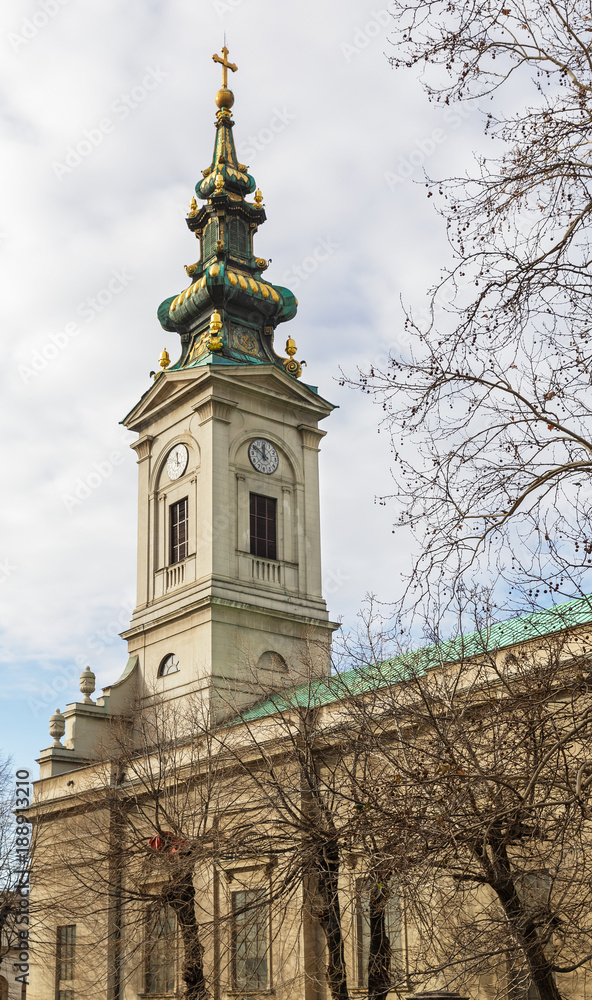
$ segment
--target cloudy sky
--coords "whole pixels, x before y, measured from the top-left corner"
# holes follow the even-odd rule
[[[431,107],[415,77],[389,67],[389,6],[358,0],[301,0],[295,5],[262,0],[8,0],[0,11],[1,160],[0,253],[2,328],[2,458],[4,473],[0,551],[2,744],[20,766],[32,767],[39,750],[48,745],[48,715],[77,698],[79,670],[88,662],[103,685],[120,675],[127,653],[118,633],[129,623],[134,593],[136,536],[136,463],[120,421],[147,387],[162,347],[178,358],[178,338],[161,330],[155,314],[159,302],[187,286],[183,265],[194,259],[194,241],[183,221],[195,184],[211,159],[219,69],[210,58],[223,44],[223,32],[239,71],[233,78],[237,149],[264,193],[268,221],[258,235],[257,253],[273,260],[268,276],[295,291],[301,306],[289,329],[308,365],[304,377],[339,407],[328,420],[321,454],[325,591],[332,616],[350,623],[368,590],[387,601],[397,596],[409,551],[409,539],[392,531],[394,508],[375,499],[392,491],[388,435],[379,433],[380,410],[366,396],[339,385],[340,367],[349,375],[392,352],[406,351],[399,298],[421,307],[423,292],[447,253],[444,229],[421,184],[424,167],[435,177],[468,166],[482,129],[478,118]],[[317,247],[324,262],[312,266]]]

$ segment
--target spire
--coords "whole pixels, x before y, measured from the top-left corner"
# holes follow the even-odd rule
[[[159,320],[166,330],[178,332],[181,336],[182,356],[168,371],[207,364],[242,364],[273,363],[295,377],[299,377],[302,368],[291,357],[283,358],[275,354],[272,346],[276,325],[294,318],[298,302],[288,289],[263,280],[262,275],[268,266],[268,261],[253,254],[253,239],[259,227],[266,219],[263,198],[246,166],[238,161],[234,142],[231,109],[234,104],[234,94],[228,87],[228,72],[236,73],[238,67],[228,59],[229,50],[224,44],[221,56],[214,53],[213,60],[222,66],[222,87],[216,94],[216,132],[212,160],[195,187],[195,193],[202,205],[193,197],[186,221],[199,243],[199,260],[185,268],[192,283],[181,292],[162,303],[158,311]],[[247,200],[254,192],[254,201]]]

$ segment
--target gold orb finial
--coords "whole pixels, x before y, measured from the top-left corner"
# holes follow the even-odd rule
[[[262,206],[263,200],[263,196],[259,188],[258,187],[255,193],[254,198],[255,203],[258,208]]]
[[[163,371],[170,365],[170,357],[165,347],[161,353],[159,359],[159,364]]]
[[[215,100],[217,107],[221,110],[225,108],[230,110],[234,104],[234,94],[229,88],[223,87],[216,93]]]

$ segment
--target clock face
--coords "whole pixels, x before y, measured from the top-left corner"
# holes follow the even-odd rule
[[[249,446],[248,451],[250,462],[257,471],[264,474],[269,475],[275,472],[278,467],[279,461],[278,453],[274,446],[265,439],[259,438],[252,441]]]
[[[178,444],[169,453],[166,466],[169,478],[174,481],[180,478],[186,470],[189,455],[186,446],[182,444]]]

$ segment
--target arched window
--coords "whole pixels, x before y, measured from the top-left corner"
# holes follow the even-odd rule
[[[161,662],[158,672],[158,677],[164,677],[179,671],[180,667],[178,658],[173,654],[168,654]]]
[[[277,671],[287,673],[288,670],[287,665],[283,657],[275,651],[270,650],[263,653],[259,658],[257,665],[258,669],[261,670]]]

